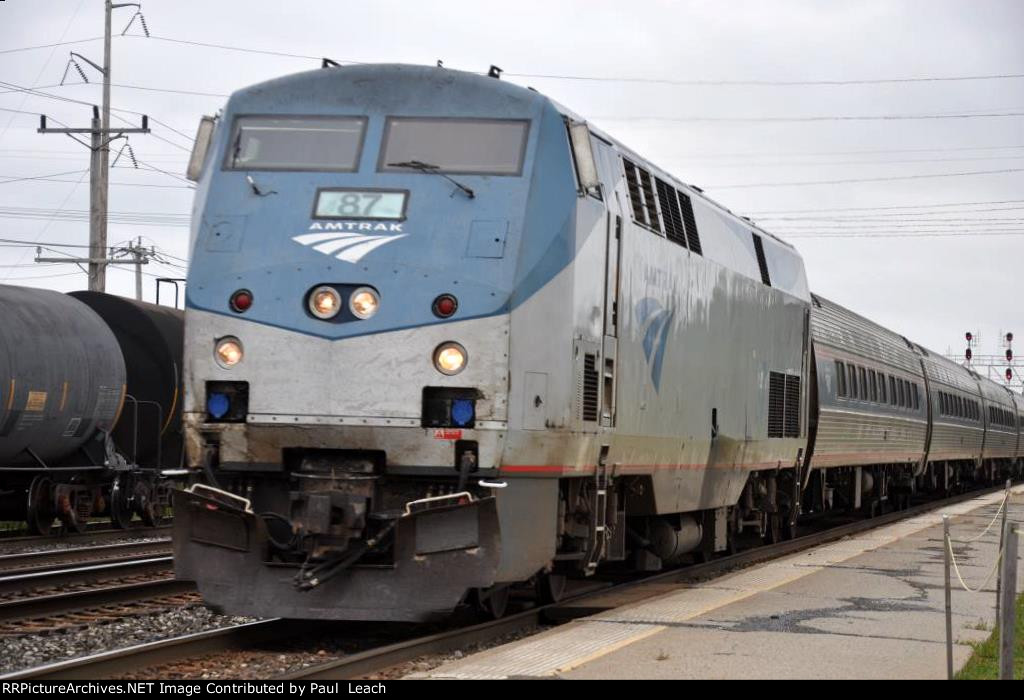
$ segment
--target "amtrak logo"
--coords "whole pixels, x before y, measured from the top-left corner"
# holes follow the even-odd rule
[[[350,263],[357,263],[370,252],[393,241],[406,237],[407,233],[376,235],[360,231],[377,231],[402,232],[402,224],[379,224],[347,222],[322,224],[318,222],[310,226],[310,231],[318,231],[293,237],[293,240],[305,246],[311,246],[319,252]]]
[[[657,392],[660,386],[660,379],[667,340],[674,312],[663,308],[657,300],[650,297],[642,298],[636,305],[635,312],[638,324],[642,331],[645,328],[642,346],[649,366],[651,378]]]

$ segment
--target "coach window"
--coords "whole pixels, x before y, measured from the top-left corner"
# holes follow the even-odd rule
[[[904,380],[898,378],[897,382],[898,398],[898,404],[901,408],[906,406],[906,396],[904,386]]]
[[[913,394],[913,407],[915,410],[919,410],[920,406],[919,389],[918,385],[915,383],[912,384]]]
[[[856,366],[850,364],[848,367],[849,391],[849,397],[856,399],[858,396],[857,379]]]
[[[835,361],[836,381],[836,390],[838,398],[847,396],[845,369],[842,361],[837,360]]]
[[[859,366],[859,376],[860,398],[865,401],[868,400],[869,394],[869,390],[867,384],[867,376],[865,368]]]
[[[524,120],[428,118],[389,117],[386,122],[384,141],[377,170],[383,172],[408,172],[413,171],[512,176],[521,174],[530,122]]]
[[[877,374],[873,369],[868,371],[869,378],[869,382],[870,399],[873,403],[878,401],[877,386]]]
[[[896,386],[896,380],[891,374],[889,377],[889,391],[890,401],[891,405],[896,406],[898,403],[898,398]]]
[[[878,373],[878,391],[879,395],[880,403],[884,404],[888,403],[888,400],[886,390],[886,375],[883,373]]]
[[[319,117],[315,116],[297,117],[240,116],[235,121],[234,130],[225,162],[226,169],[241,170],[327,171],[350,172],[357,170],[366,124],[366,117]]]

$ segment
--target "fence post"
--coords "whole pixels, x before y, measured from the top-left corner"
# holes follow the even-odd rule
[[[1001,593],[1000,618],[1000,666],[999,679],[1004,680],[1012,680],[1014,664],[1014,641],[1016,606],[1016,582],[1018,551],[1018,524],[1010,523],[1006,528],[1004,536],[1004,546],[1001,564],[1003,587]]]
[[[951,607],[951,580],[950,576],[951,560],[951,542],[949,528],[949,515],[943,515],[943,545],[945,566],[944,570],[945,588],[945,609],[946,643],[947,680],[953,680],[952,614]]]
[[[1009,504],[1010,491],[1012,483],[1011,479],[1007,479],[1005,488],[999,540],[999,548],[998,552],[1002,552],[1003,549]],[[1000,620],[1001,600],[1002,572],[1001,565],[997,574],[996,587],[996,620]]]

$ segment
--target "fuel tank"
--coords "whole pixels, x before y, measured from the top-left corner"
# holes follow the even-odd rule
[[[180,310],[98,292],[80,291],[69,294],[89,307],[104,320],[116,338],[126,369],[126,399],[121,417],[113,432],[114,441],[129,461],[148,467],[178,467],[181,459],[181,400],[184,315]]]
[[[85,464],[89,461],[77,451],[99,431],[110,431],[118,420],[125,390],[126,370],[117,338],[100,316],[74,297],[48,290],[0,285],[0,467],[38,466],[37,457],[49,466]]]

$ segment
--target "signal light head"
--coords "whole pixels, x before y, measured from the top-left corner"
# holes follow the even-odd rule
[[[253,295],[248,289],[241,289],[234,292],[230,298],[229,303],[230,308],[237,313],[243,313],[252,307],[253,299]]]
[[[1005,340],[1009,343],[1013,341],[1014,337],[1013,333],[1012,332],[1008,332],[1005,336]]]
[[[965,355],[967,361],[971,361],[973,354],[971,348],[968,347],[966,350]]]
[[[1006,379],[1007,382],[1011,381],[1013,377],[1013,372],[1011,368],[1007,368],[1005,371],[1005,375]]]
[[[965,338],[969,344],[973,339],[973,335],[970,331],[965,334]]]
[[[455,296],[448,294],[442,294],[435,299],[432,305],[433,313],[440,318],[449,318],[455,313],[458,307],[458,302]]]
[[[1006,360],[1009,362],[1013,362],[1013,353],[1012,349],[1007,349],[1005,353]]]

